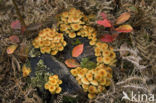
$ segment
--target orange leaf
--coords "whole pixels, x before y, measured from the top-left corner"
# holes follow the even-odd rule
[[[18,45],[12,45],[8,47],[7,48],[7,54],[11,54],[14,53],[14,52],[16,49]]]
[[[71,58],[72,59],[69,59],[65,60],[65,64],[67,65],[67,67],[73,68],[81,66],[80,65],[76,60]]]
[[[124,13],[122,13],[117,19],[116,24],[121,24],[127,21],[130,17],[130,13],[126,12]]]
[[[77,57],[82,54],[83,50],[84,44],[80,44],[76,46],[75,46],[72,51],[72,57]]]
[[[115,29],[116,31],[121,32],[130,32],[134,29],[130,26],[132,25],[125,24],[127,25],[122,25]]]

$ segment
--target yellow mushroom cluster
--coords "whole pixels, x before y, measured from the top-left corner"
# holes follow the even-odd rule
[[[89,70],[86,68],[76,67],[78,68],[73,69],[70,71],[73,76],[75,76],[76,79],[79,85],[81,85],[84,91],[84,92],[88,92],[88,98],[91,99],[95,98],[97,94],[103,92],[105,90],[105,86],[109,86],[111,84],[110,80],[112,77],[112,69],[109,67],[104,66],[106,65],[101,64],[94,69]]]
[[[33,46],[36,48],[40,48],[41,53],[43,54],[47,53],[52,55],[56,55],[58,51],[62,51],[66,45],[67,44],[65,40],[64,42],[64,38],[62,33],[59,33],[55,30],[57,29],[53,29],[47,28],[39,32],[38,37],[35,38],[33,42]]]
[[[62,89],[59,85],[63,83],[61,82],[63,81],[59,80],[58,75],[54,75],[49,77],[49,81],[46,83],[45,83],[44,87],[45,89],[50,91],[51,94],[56,94],[54,93],[59,94],[62,90]]]
[[[115,57],[116,59],[116,55],[114,51],[113,52],[113,48],[108,46],[108,44],[99,42],[97,42],[95,48],[94,47],[95,55],[96,57],[97,55],[96,61],[97,59],[97,65],[100,64],[105,63],[103,64],[113,65],[116,61]]]
[[[85,19],[84,21],[85,15],[81,11],[74,8],[72,8],[68,11],[66,11],[62,13],[59,15],[58,26],[60,27],[60,31],[64,32],[69,35],[70,38],[74,38],[76,37],[76,33],[75,32],[79,31],[82,27],[84,23],[85,25]]]
[[[91,45],[95,45],[97,40],[96,35],[97,35],[96,31],[93,27],[89,26],[85,26],[87,25],[83,26],[83,27],[77,34],[77,35],[82,37],[86,37],[90,40],[89,44]]]
[[[87,37],[89,38],[87,39],[91,39],[90,44],[93,45],[95,44],[96,38],[96,34],[95,29],[91,27],[86,25],[88,20],[87,16],[83,15],[85,14],[79,10],[75,9],[76,8],[72,8],[68,11],[66,11],[60,14],[59,17],[58,25],[60,29],[60,31],[64,32],[71,38],[75,38],[76,36]]]

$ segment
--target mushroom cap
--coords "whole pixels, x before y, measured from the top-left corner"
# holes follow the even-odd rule
[[[110,64],[111,62],[111,58],[109,57],[105,57],[104,56],[103,61],[105,64]]]
[[[44,87],[45,89],[49,89],[50,86],[49,83],[45,83]]]
[[[96,42],[92,40],[88,43],[91,45],[95,45]]]
[[[96,60],[98,63],[102,63],[103,62],[103,58],[100,56],[96,58]]]
[[[100,82],[101,85],[106,85],[106,78],[103,78]]]
[[[93,74],[90,72],[89,71],[86,75],[86,78],[90,81],[94,80],[93,79]]]
[[[57,87],[56,89],[56,93],[59,94],[62,90],[62,88],[61,87]]]
[[[52,77],[55,79],[59,79],[58,76],[59,75],[53,75]]]
[[[98,82],[96,80],[92,80],[90,83],[95,86],[98,86]]]
[[[94,86],[90,85],[88,89],[88,92],[91,93],[97,93],[97,88]]]
[[[89,86],[90,85],[84,84],[82,84],[83,89],[88,90]]]
[[[56,87],[54,85],[50,85],[49,87],[49,91],[53,94],[55,93]]]
[[[84,76],[81,80],[82,83],[88,85],[90,84],[87,78],[85,77]]]
[[[76,36],[77,35],[73,32],[74,33],[69,33],[69,37],[71,38],[75,38]]]
[[[98,75],[100,75],[104,77],[106,77],[108,73],[107,72],[105,69],[101,69],[98,71]]]
[[[78,73],[76,69],[73,69],[70,71],[73,76],[77,76]]]
[[[103,86],[99,85],[98,88],[98,92],[100,93],[104,91],[105,89]]]
[[[81,25],[79,24],[70,24],[71,28],[75,31],[78,31],[81,27]]]
[[[110,56],[110,51],[108,50],[104,50],[102,54],[105,58],[106,57]]]
[[[53,51],[52,50],[51,55],[56,55],[58,51],[54,50],[56,51]]]
[[[49,80],[49,84],[52,85],[57,85],[58,81],[57,79],[51,79],[53,80]]]
[[[89,93],[88,96],[89,99],[94,99],[96,96],[97,95],[93,93]]]

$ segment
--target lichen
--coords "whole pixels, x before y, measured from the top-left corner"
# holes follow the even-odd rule
[[[35,76],[33,77],[31,77],[31,83],[32,87],[37,87],[41,89],[42,90],[43,90],[44,84],[48,81],[48,77],[54,74],[52,73],[50,73],[46,71],[50,69],[44,64],[43,60],[39,60],[38,64],[37,62],[37,67],[35,69]]]

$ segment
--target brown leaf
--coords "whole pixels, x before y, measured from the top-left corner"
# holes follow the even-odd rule
[[[130,17],[130,13],[128,12],[124,12],[126,13],[122,13],[117,19],[116,24],[121,24],[127,21]]]
[[[76,46],[75,46],[72,51],[72,57],[77,57],[82,54],[84,48],[84,44],[80,44]]]
[[[115,29],[116,31],[121,32],[126,32],[124,33],[129,32],[130,32],[134,29],[130,26],[132,25],[127,24],[126,25],[122,25]]]
[[[65,60],[65,65],[66,63],[67,67],[72,68],[79,67],[81,65],[74,59],[70,58],[70,59]]]
[[[18,36],[17,35],[13,35],[9,37],[9,40],[13,43],[19,43],[20,41]]]
[[[11,46],[7,47],[7,54],[13,54],[16,49],[18,46],[19,45],[9,45]]]

